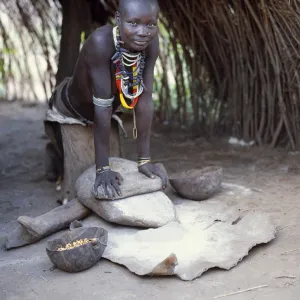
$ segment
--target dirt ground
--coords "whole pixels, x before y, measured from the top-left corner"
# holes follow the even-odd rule
[[[38,243],[7,252],[3,248],[5,234],[19,215],[36,216],[46,212],[59,205],[56,201],[58,197],[54,184],[45,181],[43,159],[45,142],[42,123],[44,107],[23,107],[17,104],[0,103],[0,243],[2,247],[0,251],[0,299],[100,299],[168,299],[177,300],[213,299],[217,296],[263,285],[267,287],[223,298],[228,299],[298,300],[300,292],[300,182],[300,153],[253,147],[238,147],[229,145],[226,138],[222,139],[208,140],[201,138],[192,138],[192,134],[178,129],[172,130],[165,126],[154,126],[152,137],[152,155],[155,160],[164,163],[169,174],[179,171],[210,165],[219,165],[223,167],[225,180],[232,183],[242,184],[252,189],[254,195],[249,199],[241,198],[237,201],[228,201],[229,205],[245,210],[263,211],[270,215],[278,230],[275,240],[267,245],[257,247],[237,266],[229,271],[219,270],[211,270],[192,282],[184,282],[175,277],[161,278],[138,277],[123,267],[102,259],[95,267],[77,274],[67,274],[56,269],[52,271],[52,265],[45,252],[45,239]],[[133,140],[128,139],[124,142],[125,158],[135,159],[135,148]]]

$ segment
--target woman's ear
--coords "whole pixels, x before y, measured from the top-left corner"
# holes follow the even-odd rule
[[[120,14],[117,10],[115,14],[115,21],[117,26],[119,26],[121,21],[120,18]]]

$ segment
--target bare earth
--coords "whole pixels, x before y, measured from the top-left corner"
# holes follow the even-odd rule
[[[0,299],[110,299],[142,299],[203,300],[263,285],[267,287],[222,298],[227,299],[299,300],[300,290],[300,182],[299,178],[300,168],[300,154],[279,150],[264,149],[255,147],[248,148],[228,146],[227,139],[208,141],[202,138],[192,139],[190,133],[155,125],[152,137],[152,155],[155,160],[163,162],[169,174],[179,171],[210,165],[221,165],[224,169],[226,182],[244,185],[253,189],[253,197],[249,200],[241,197],[238,203],[235,199],[227,204],[245,210],[254,210],[268,213],[278,228],[276,239],[268,245],[256,247],[239,265],[229,271],[217,270],[209,271],[198,279],[191,282],[184,282],[175,277],[161,278],[138,277],[132,274],[126,269],[103,259],[95,266],[87,271],[76,274],[70,274],[51,269],[52,265],[45,252],[45,239],[36,244],[10,251],[0,250]],[[56,201],[58,196],[53,183],[47,182],[44,177],[43,161],[45,141],[42,122],[44,107],[25,108],[17,104],[0,103],[0,243],[3,247],[5,233],[20,215],[36,216],[46,212],[59,205]],[[131,139],[124,140],[126,158],[135,159],[135,146]]]

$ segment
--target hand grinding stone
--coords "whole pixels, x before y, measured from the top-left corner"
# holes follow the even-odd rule
[[[174,209],[173,205],[170,199],[161,191],[162,187],[162,183],[160,178],[151,179],[138,172],[136,163],[131,161],[119,158],[111,158],[110,163],[111,169],[120,173],[124,180],[121,186],[122,196],[117,196],[114,201],[108,200],[99,200],[95,198],[92,192],[92,188],[95,178],[95,166],[91,167],[79,177],[76,183],[77,196],[80,202],[85,206],[89,208],[102,218],[110,222],[124,225],[151,228],[155,228],[163,226],[175,218]],[[162,168],[164,167],[160,164]]]

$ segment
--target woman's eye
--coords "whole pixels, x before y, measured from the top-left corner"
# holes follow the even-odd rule
[[[134,26],[138,24],[135,22],[130,22],[128,23]]]
[[[156,27],[156,24],[151,23],[147,26],[152,27]]]

